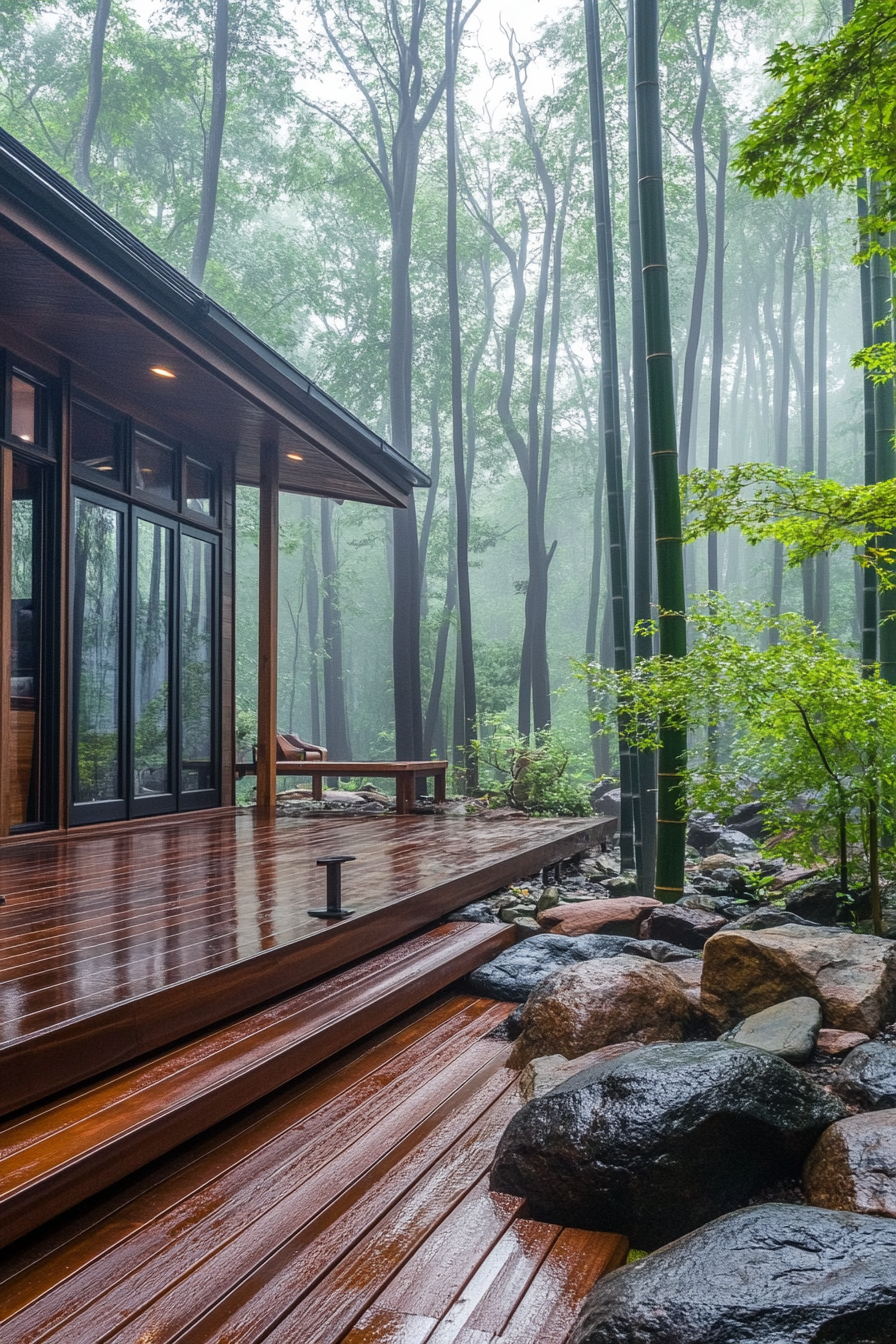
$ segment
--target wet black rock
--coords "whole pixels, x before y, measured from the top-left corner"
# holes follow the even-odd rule
[[[855,1047],[844,1059],[832,1083],[840,1096],[847,1101],[864,1109],[877,1110],[896,1108],[896,1046],[872,1041]]]
[[[714,851],[716,842],[724,828],[713,815],[707,814],[694,813],[687,831],[687,844],[701,854],[707,854]]]
[[[498,922],[498,916],[488,902],[474,902],[449,914],[445,917],[447,921],[490,923]]]
[[[725,932],[736,929],[742,929],[748,931],[754,931],[782,926],[790,924],[807,925],[812,925],[816,923],[789,911],[770,906],[759,906],[729,923],[725,927]]]
[[[730,1213],[651,1255],[602,1278],[589,1294],[569,1344],[892,1344],[896,1337],[896,1220],[787,1204],[767,1204]]]
[[[676,904],[688,909],[701,910],[722,915],[729,920],[736,920],[748,912],[748,906],[742,902],[738,902],[730,896],[706,891],[701,881],[700,889],[694,894],[687,895],[679,899]],[[694,886],[698,881],[694,879]]]
[[[738,857],[757,854],[757,847],[755,841],[749,836],[740,830],[732,828],[723,828],[714,843],[713,852],[727,854]]]
[[[626,942],[623,952],[629,955],[641,956],[662,963],[686,960],[690,960],[694,957],[692,950],[658,939],[633,939]]]
[[[823,925],[834,925],[840,917],[843,909],[842,898],[837,881],[828,879],[806,883],[787,894],[785,902],[787,911],[815,923]]]
[[[726,822],[726,826],[737,830],[753,839],[758,839],[767,833],[768,827],[762,811],[763,805],[761,801],[755,801],[736,807]]]
[[[517,944],[501,953],[492,961],[477,968],[469,976],[470,989],[475,993],[505,1001],[524,1002],[538,983],[553,972],[574,964],[599,958],[614,957],[622,954],[629,939],[623,936],[592,934],[575,937],[561,935],[543,934]]]
[[[651,1250],[741,1205],[771,1181],[793,1177],[821,1131],[846,1113],[843,1104],[777,1057],[749,1047],[707,1041],[648,1046],[622,1058],[587,1069],[526,1106],[511,1120],[500,1142],[491,1175],[491,1187],[526,1198],[531,1217],[567,1225],[624,1233],[635,1248]]]

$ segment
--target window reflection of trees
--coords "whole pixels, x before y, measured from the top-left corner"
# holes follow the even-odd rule
[[[181,541],[181,656],[182,790],[189,791],[211,787],[212,669],[212,581],[213,546],[195,537],[183,535]]]
[[[117,511],[80,498],[75,501],[74,605],[73,622],[75,681],[74,723],[77,731],[75,792],[78,803],[121,797],[119,773],[119,657],[122,515]]]
[[[170,702],[169,673],[170,649],[169,616],[171,530],[139,517],[137,521],[136,572],[134,729],[134,791],[136,796],[169,793],[171,788],[169,754]]]

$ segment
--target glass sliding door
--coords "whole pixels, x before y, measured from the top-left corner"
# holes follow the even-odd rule
[[[72,812],[74,821],[112,820],[126,815],[123,769],[123,626],[125,509],[114,502],[81,494],[74,498],[72,586],[72,712],[73,746]]]
[[[181,807],[204,807],[215,792],[215,666],[215,571],[216,549],[214,541],[182,528],[180,550],[180,641]]]
[[[144,815],[173,810],[175,803],[173,756],[173,694],[172,565],[175,537],[174,527],[135,511],[133,523],[133,603],[132,722],[133,744],[132,786],[132,815]]]
[[[71,823],[77,824],[216,806],[219,796],[217,609],[218,598],[217,539],[152,511],[80,490],[74,497],[72,557],[72,719],[73,733]]]

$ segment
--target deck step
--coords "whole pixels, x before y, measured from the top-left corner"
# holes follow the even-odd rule
[[[397,945],[281,1001],[85,1087],[0,1127],[0,1246],[5,1245],[263,1097],[412,1008],[509,945],[514,933],[508,926],[449,923]]]

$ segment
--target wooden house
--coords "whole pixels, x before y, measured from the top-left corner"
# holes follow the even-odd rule
[[[12,137],[0,130],[0,441],[0,836],[226,806],[234,794],[234,496],[237,483],[261,487],[259,800],[272,802],[276,697],[277,499],[282,490],[402,508],[411,489],[428,480],[418,469]]]

